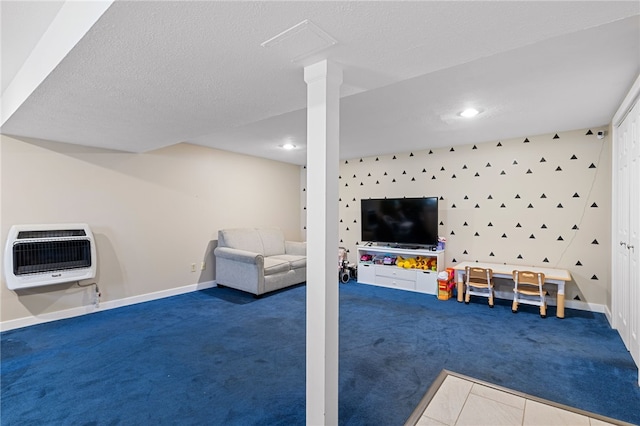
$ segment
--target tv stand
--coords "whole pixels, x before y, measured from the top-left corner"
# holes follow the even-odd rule
[[[361,283],[437,295],[438,291],[437,274],[445,269],[445,263],[444,250],[433,251],[425,248],[418,249],[383,246],[357,246],[358,270],[358,282]],[[392,265],[377,264],[372,261],[361,261],[362,255],[381,256],[389,255],[394,256],[400,256],[404,258],[414,258],[418,256],[436,260],[436,270],[408,269]]]

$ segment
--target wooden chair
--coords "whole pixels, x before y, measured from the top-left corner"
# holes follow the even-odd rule
[[[489,305],[492,309],[494,306],[494,292],[493,273],[492,269],[487,268],[473,267],[467,266],[465,269],[465,303],[469,304],[471,295],[487,297]]]
[[[545,293],[543,286],[545,279],[544,273],[527,271],[514,270],[512,273],[514,284],[514,297],[512,307],[512,312],[517,313],[519,303],[522,303],[539,306],[540,308],[540,315],[542,318],[546,318],[546,300]]]

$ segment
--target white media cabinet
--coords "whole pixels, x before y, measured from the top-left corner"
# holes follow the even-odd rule
[[[433,251],[425,249],[418,249],[398,248],[386,246],[357,246],[358,274],[358,282],[361,283],[406,290],[437,295],[438,289],[437,274],[445,269],[444,250]],[[435,258],[437,262],[437,270],[407,269],[392,265],[375,264],[371,262],[361,262],[361,257],[366,254],[374,256],[381,256],[388,255],[409,258],[417,256]]]

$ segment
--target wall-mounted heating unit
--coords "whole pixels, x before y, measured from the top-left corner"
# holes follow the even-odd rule
[[[81,223],[77,224],[27,225],[15,225],[10,228],[6,244],[4,262],[7,287],[12,290],[91,279],[95,278],[96,272],[96,250],[93,235],[88,225]]]

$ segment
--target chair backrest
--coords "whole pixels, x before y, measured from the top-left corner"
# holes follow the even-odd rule
[[[478,283],[486,284],[490,283],[492,279],[493,273],[492,269],[486,268],[466,266],[465,270],[466,280],[467,283],[473,282]]]
[[[542,286],[545,281],[545,274],[540,272],[535,272],[523,270],[513,270],[512,274],[516,287],[521,284],[535,286],[539,287],[540,291],[542,291]]]

